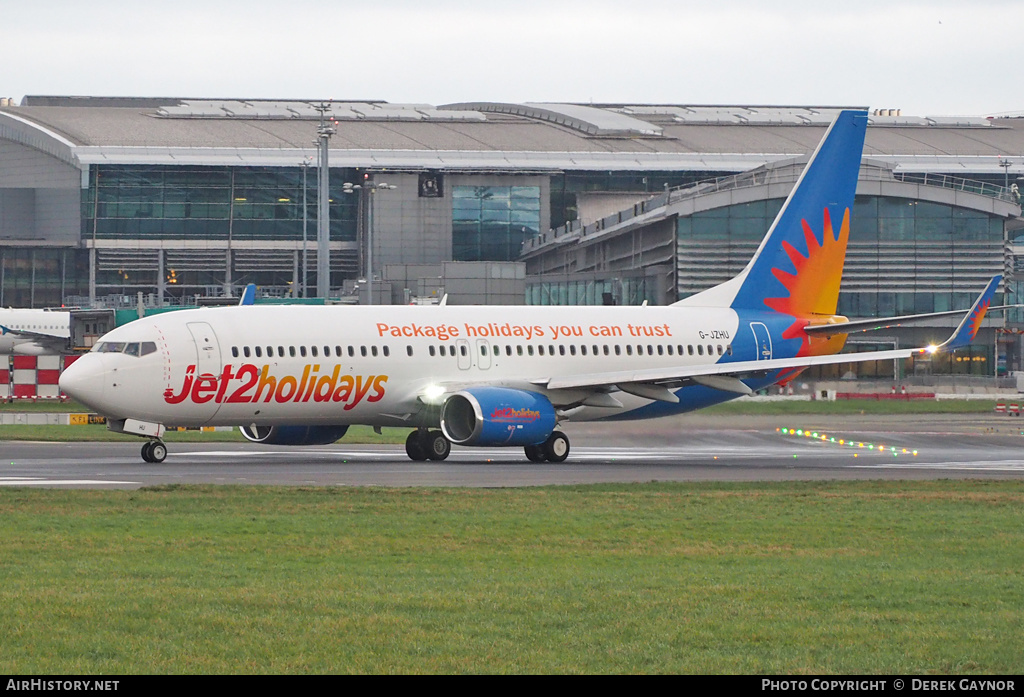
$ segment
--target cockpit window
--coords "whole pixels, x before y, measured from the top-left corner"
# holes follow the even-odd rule
[[[123,342],[101,342],[95,348],[96,352],[103,353],[119,353],[123,352],[126,344]]]
[[[149,341],[147,342],[101,342],[94,347],[93,351],[100,353],[122,353],[133,356],[144,356],[156,352],[157,348],[155,342]]]

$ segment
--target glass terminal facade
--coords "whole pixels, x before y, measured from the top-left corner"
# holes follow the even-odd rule
[[[454,186],[452,190],[452,259],[456,261],[510,261],[518,259],[523,241],[540,233],[541,227],[541,197],[540,186]]]
[[[303,192],[304,188],[308,221],[315,221],[317,198],[317,176],[314,167],[304,173],[303,168],[120,166],[90,167],[89,189],[83,194],[82,239],[96,238],[242,240],[301,240],[303,236]],[[331,240],[355,240],[357,200],[342,194],[342,183],[355,179],[353,170],[331,170]]]

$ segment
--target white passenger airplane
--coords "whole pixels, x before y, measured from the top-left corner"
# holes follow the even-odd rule
[[[66,311],[54,310],[20,309],[0,308],[0,355],[42,355],[61,354],[68,350],[71,338],[70,325],[70,313]]]
[[[748,266],[732,280],[667,307],[263,306],[194,309],[148,317],[115,329],[61,375],[60,386],[68,394],[108,417],[108,428],[149,438],[141,452],[145,461],[163,461],[167,451],[161,439],[165,426],[239,425],[248,439],[269,444],[328,444],[342,437],[350,424],[410,428],[405,450],[412,460],[445,459],[453,443],[465,446],[520,446],[531,461],[563,462],[569,452],[569,440],[556,426],[565,419],[643,418],[690,410],[721,402],[790,379],[806,366],[901,358],[931,348],[836,355],[849,332],[904,323],[922,316],[851,322],[835,314],[867,119],[866,112],[845,111],[834,121]],[[1001,278],[995,277],[941,350],[951,350],[972,341]]]

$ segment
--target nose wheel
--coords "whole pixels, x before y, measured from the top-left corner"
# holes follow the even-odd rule
[[[143,460],[150,463],[161,463],[166,459],[167,453],[167,447],[161,440],[153,440],[146,443],[142,446],[141,453]]]

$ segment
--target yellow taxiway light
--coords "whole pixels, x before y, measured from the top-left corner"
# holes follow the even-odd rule
[[[840,438],[816,431],[785,427],[777,427],[775,432],[786,435],[809,438],[852,448],[875,450],[882,452],[889,451],[895,458],[901,454],[917,456],[919,451],[882,444],[868,443]]]

